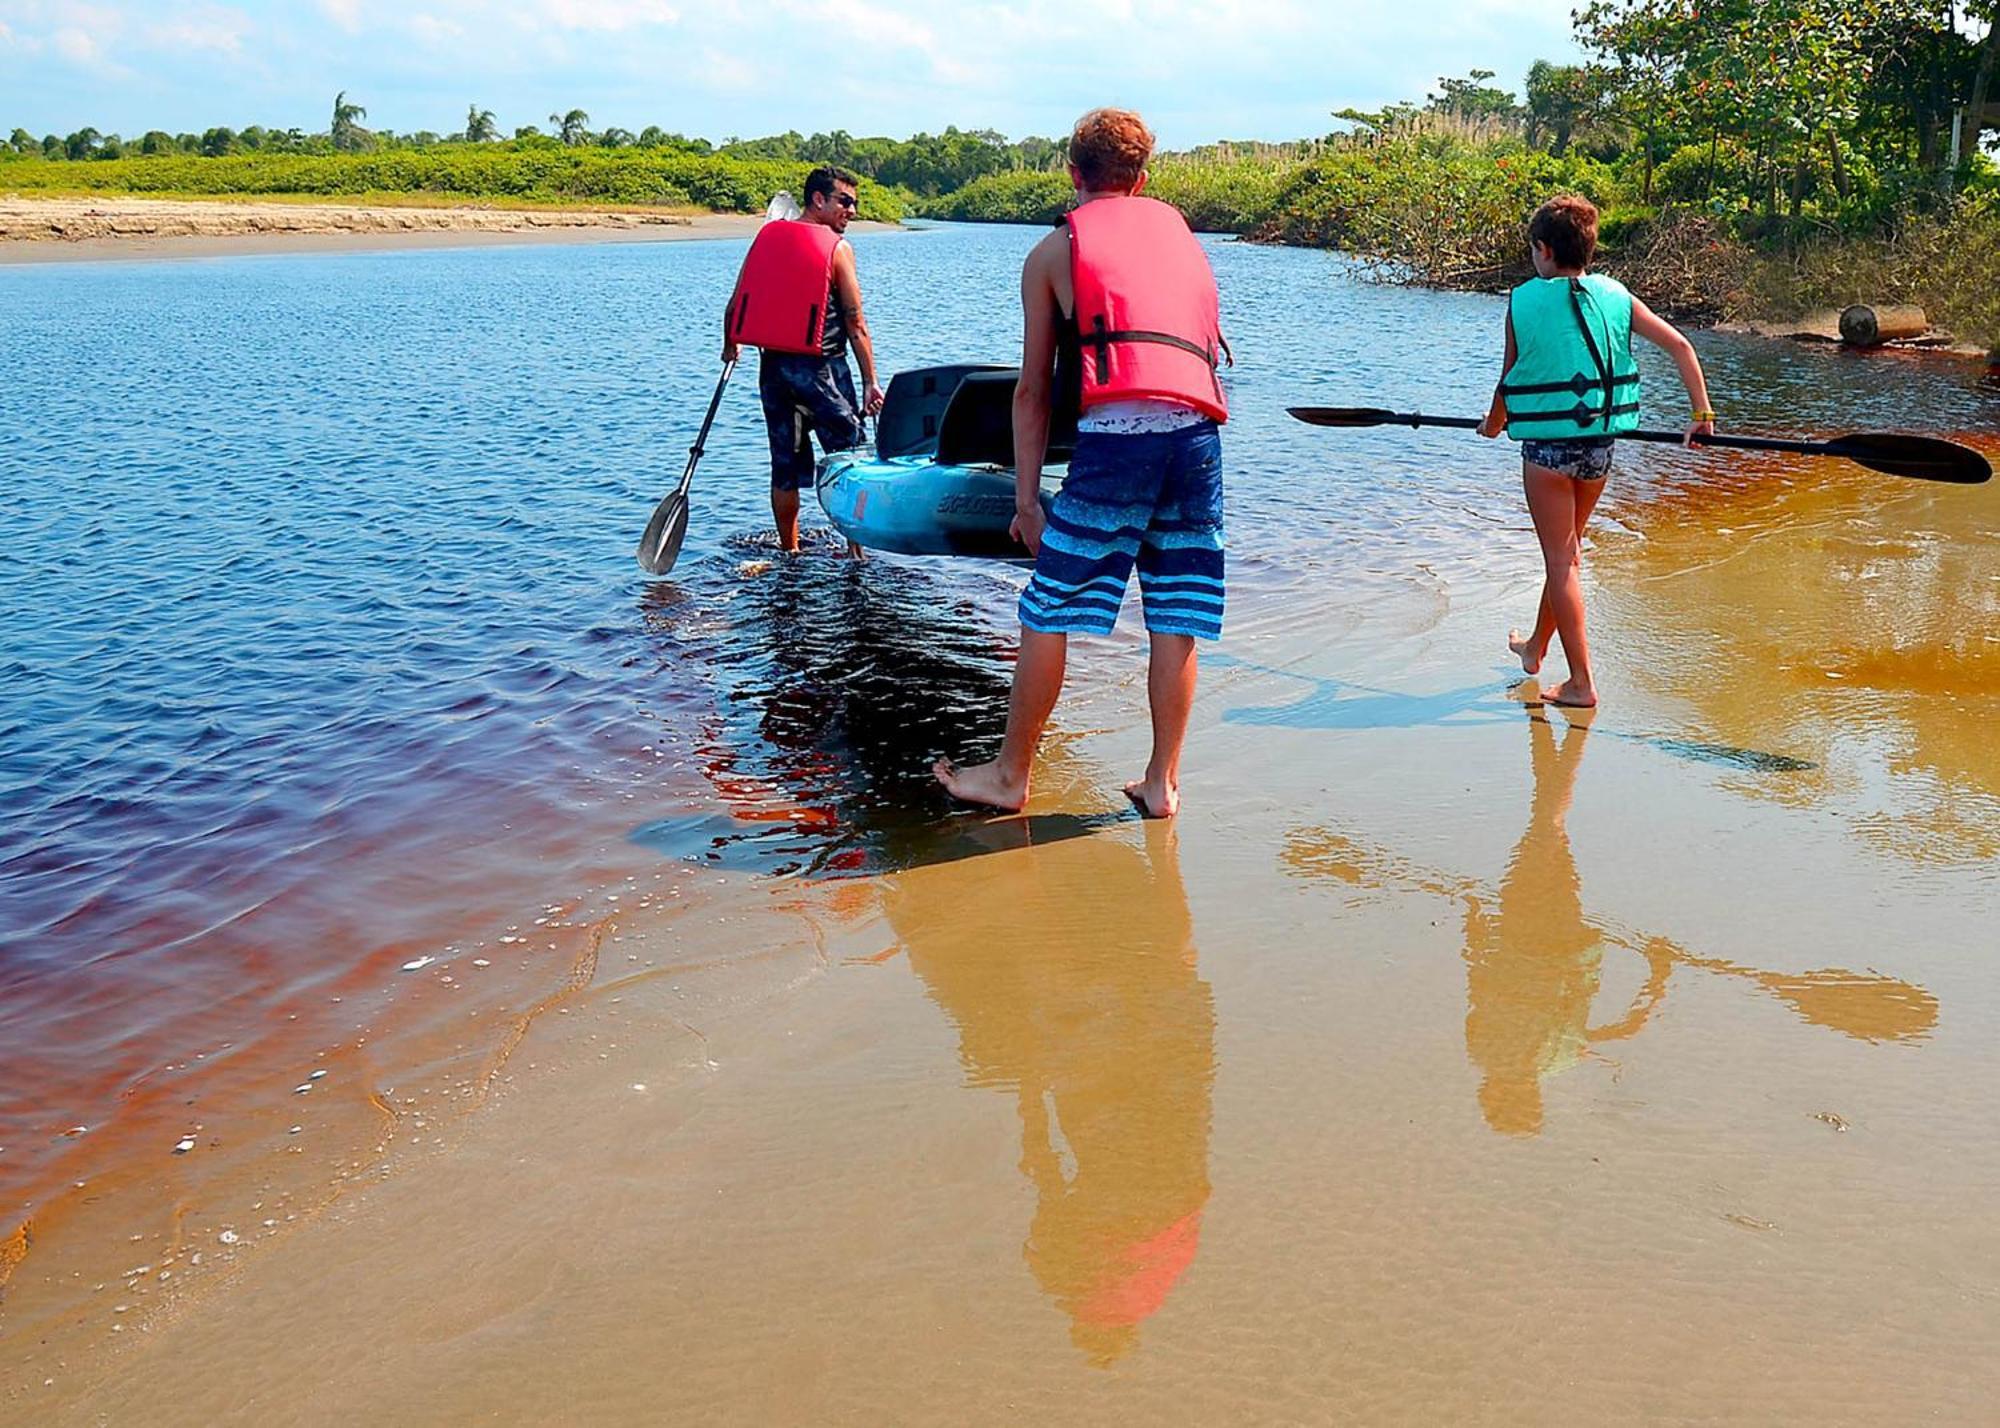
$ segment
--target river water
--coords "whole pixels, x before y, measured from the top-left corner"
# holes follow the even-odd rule
[[[355,1174],[405,1081],[473,1102],[537,1008],[598,976],[607,937],[637,914],[680,915],[674,937],[704,946],[704,888],[743,881],[869,881],[935,1003],[965,1028],[972,1080],[1029,1081],[1003,1027],[976,1047],[980,1007],[1014,996],[938,950],[935,929],[1003,903],[925,882],[952,863],[1009,845],[948,808],[927,777],[932,757],[991,748],[1004,713],[1019,570],[999,564],[778,555],[766,532],[762,432],[749,373],[728,396],[695,487],[691,537],[671,581],[643,579],[630,553],[651,506],[675,478],[717,371],[713,329],[741,244],[694,242],[0,268],[0,426],[0,674],[0,1242],[0,1279],[53,1287],[126,1225],[118,1194],[200,1204],[204,1184],[326,1185]],[[1840,906],[1875,907],[1869,879],[1940,907],[1932,950],[1990,959],[2000,775],[1984,730],[2000,695],[1993,507],[1986,491],[1933,491],[1822,464],[1734,461],[1623,452],[1594,557],[1610,685],[1636,715],[1598,731],[1663,763],[1667,807],[1695,780],[1741,806],[1828,817],[1877,860]],[[1317,432],[1283,416],[1299,402],[1479,412],[1498,365],[1499,300],[1359,283],[1336,255],[1210,241],[1238,364],[1229,377],[1230,634],[1210,664],[1237,694],[1206,723],[1232,774],[1195,902],[1264,813],[1322,775],[1275,765],[1286,738],[1516,725],[1498,635],[1531,612],[1535,563],[1511,451],[1454,432]],[[1417,809],[1408,840],[1302,813],[1281,834],[1287,884],[1499,903],[1480,945],[1518,949],[1576,878],[1531,851],[1559,831],[1576,769],[1535,733],[1530,831],[1516,850],[1549,886],[1519,899],[1381,844],[1439,842],[1482,817],[1477,773],[1391,788],[1396,756],[1350,772],[1355,807]],[[1975,367],[1841,354],[1705,333],[1696,339],[1727,426],[1740,430],[1921,429],[1995,442],[2000,396]],[[855,240],[884,369],[1015,355],[1017,270],[1035,229],[946,227]],[[1597,982],[1555,967],[1512,983],[1472,952],[1465,1044],[1491,1131],[1531,1135],[1542,1125],[1541,1077],[1584,1054],[1560,1026],[1519,1023],[1515,1004],[1590,1004]],[[1874,1044],[1923,1042],[1939,1019],[1937,977],[1870,971],[1852,947],[1799,969],[1693,952],[1646,967],[1699,966]],[[1083,1358],[1109,1364],[1187,1266],[1207,1178],[1164,1158],[1186,1193],[1143,1240],[1164,1269],[1106,1308],[1082,1231],[1046,1227],[1030,1265],[1070,1315]],[[1191,938],[1179,873],[1123,865],[1078,888],[1176,889],[1165,922],[1130,934],[1170,962]],[[1159,1008],[1141,1043],[1216,1021],[1208,985],[1189,974],[1118,991]],[[1084,662],[1075,728],[1134,719],[1129,671]],[[1171,1058],[1150,1093],[1207,1103],[1212,1047]],[[1672,369],[1645,354],[1653,425],[1682,409]],[[1087,808],[1040,838],[1095,834],[1118,820]],[[1061,939],[1024,954],[1060,980]],[[1701,818],[1675,815],[1669,839],[1701,837]],[[1480,645],[1454,621],[1491,609]],[[1773,915],[1771,940],[1811,934]]]

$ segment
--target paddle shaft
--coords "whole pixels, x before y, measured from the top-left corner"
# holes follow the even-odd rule
[[[1804,454],[1842,455],[1838,442],[1813,442],[1784,438],[1718,435],[1697,436],[1692,444],[1697,447],[1776,451]],[[1412,413],[1395,415],[1381,424],[1477,430],[1482,424],[1480,419],[1436,416]],[[1617,433],[1617,439],[1683,445],[1686,441],[1685,434],[1656,430],[1635,430]]]
[[[690,487],[697,464],[704,453],[706,440],[716,416],[726,387],[736,367],[736,361],[732,359],[724,364],[722,371],[696,438],[689,451],[687,464],[675,494],[684,498]]]

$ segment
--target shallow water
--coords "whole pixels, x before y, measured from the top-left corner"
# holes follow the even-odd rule
[[[1989,491],[1923,487],[1823,464],[1632,454],[1615,475],[1591,558],[1610,700],[1589,731],[1558,730],[1509,701],[1499,630],[1531,609],[1535,563],[1508,451],[1451,432],[1320,433],[1282,416],[1300,402],[1477,411],[1495,368],[1496,300],[1360,286],[1328,255],[1214,243],[1232,342],[1230,636],[1212,660],[1191,767],[1207,784],[1192,866],[1129,818],[1100,750],[1142,759],[1132,631],[1082,656],[1031,819],[991,821],[951,812],[927,777],[931,757],[990,748],[1003,718],[1018,570],[967,562],[780,558],[761,535],[761,433],[748,380],[728,400],[696,485],[694,532],[672,582],[641,580],[630,547],[678,465],[716,371],[707,333],[740,246],[682,243],[0,270],[0,367],[40,394],[4,417],[0,652],[0,1276],[70,1314],[64,1283],[151,1204],[215,1229],[224,1187],[275,1186],[292,1215],[478,1102],[540,1012],[592,987],[648,996],[622,962],[784,959],[786,934],[737,935],[716,910],[769,885],[844,938],[901,949],[972,1090],[1011,1103],[1018,1167],[979,1186],[1035,1199],[1019,1254],[1085,1367],[1126,1363],[1186,1277],[1243,1223],[1216,1186],[1292,1193],[1259,1156],[1297,1136],[1244,1088],[1290,1096],[1279,1060],[1309,1006],[1392,1062],[1407,1053],[1326,989],[1373,990],[1384,957],[1458,1009],[1442,1026],[1412,1006],[1407,1035],[1440,1060],[1399,1087],[1319,1046],[1305,1062],[1427,1113],[1444,1065],[1468,1067],[1483,1128],[1513,1142],[1619,1114],[1617,1090],[1582,1091],[1608,1048],[1704,1037],[1777,1009],[1804,1031],[1927,1061],[1840,1063],[1821,1039],[1800,1054],[1902,1109],[1993,1069],[1972,1035],[2000,1005],[1983,984],[2000,844],[2000,767],[1983,732],[2000,709],[2000,559]],[[2000,398],[1965,366],[1845,356],[1709,334],[1698,339],[1720,406],[1739,429],[2000,431]],[[859,239],[872,322],[888,367],[1011,356],[1014,272],[1033,230],[951,229]],[[787,1114],[780,1181],[827,1153]],[[1250,1255],[1281,1296],[1302,1293],[1268,1245]],[[1463,945],[1413,971],[1441,918]],[[1654,412],[1677,410],[1672,374],[1651,364]],[[1312,937],[1352,922],[1333,961],[1313,960]],[[928,1025],[900,1000],[891,1027]],[[1713,1089],[1689,1071],[1668,1096]]]

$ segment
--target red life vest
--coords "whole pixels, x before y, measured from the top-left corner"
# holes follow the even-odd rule
[[[728,316],[728,335],[733,342],[779,352],[820,355],[835,250],[842,239],[831,227],[813,222],[777,219],[762,224],[745,259],[739,279],[736,298]]]
[[[1228,420],[1227,404],[1216,372],[1223,351],[1217,286],[1205,255],[1180,212],[1164,202],[1136,196],[1089,200],[1068,214],[1076,323],[1081,353],[1082,407],[1138,398],[1171,401],[1194,407],[1219,422]]]

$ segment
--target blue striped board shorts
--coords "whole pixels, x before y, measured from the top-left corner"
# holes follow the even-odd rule
[[[1112,630],[1136,563],[1145,625],[1150,632],[1213,640],[1220,637],[1224,604],[1224,535],[1221,444],[1217,424],[1207,420],[1165,433],[1079,433],[1066,480],[1052,502],[1034,572],[1019,601],[1019,620],[1025,628],[1043,633],[1108,634]]]

